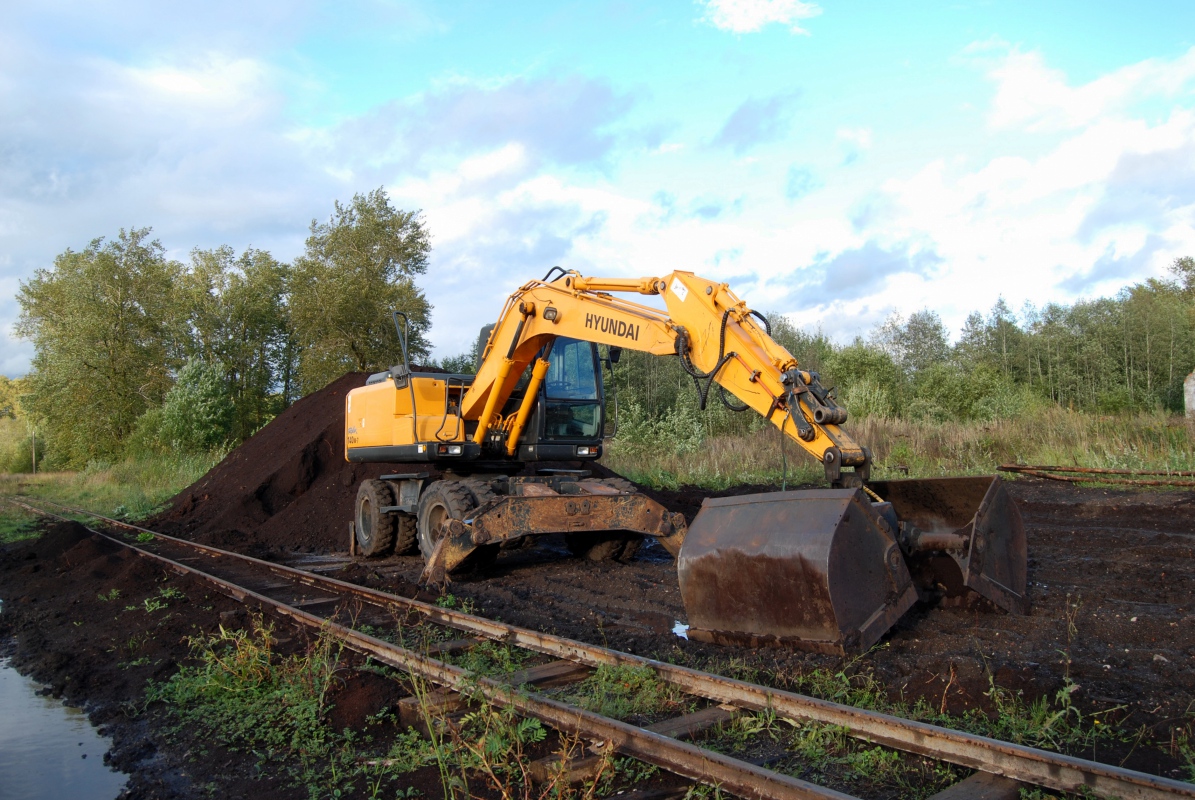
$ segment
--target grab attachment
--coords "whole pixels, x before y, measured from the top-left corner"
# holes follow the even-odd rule
[[[1008,612],[1027,615],[1029,608],[1027,593],[1027,542],[1022,518],[1002,479],[993,476],[875,481],[868,486],[890,504],[899,524],[899,539],[915,583],[927,600],[939,595],[944,605],[969,604],[979,597]]]

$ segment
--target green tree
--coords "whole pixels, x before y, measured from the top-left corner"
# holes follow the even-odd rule
[[[37,270],[32,279],[21,284],[17,297],[21,310],[16,332],[35,343],[28,409],[49,441],[51,458],[59,464],[79,466],[94,458],[117,456],[121,443],[147,408],[159,404],[172,383],[171,371],[181,363],[183,331],[174,287],[182,266],[166,259],[160,242],[149,239],[150,229],[121,230],[115,240],[94,239],[82,253],[68,250],[57,257],[52,268]]]
[[[22,415],[20,396],[28,391],[27,379],[12,379],[0,374],[0,418],[17,418]]]
[[[905,394],[905,376],[888,352],[864,343],[860,337],[851,344],[836,350],[826,358],[823,383],[838,390],[839,401],[854,417],[901,415],[906,404],[900,400]]]
[[[383,188],[364,195],[355,195],[350,205],[335,204],[334,212],[327,222],[312,221],[305,254],[294,263],[291,290],[291,318],[299,349],[297,374],[300,388],[304,393],[321,388],[347,371],[382,369],[398,362],[399,344],[391,318],[392,309],[407,313],[411,324],[409,349],[413,358],[425,358],[429,350],[425,336],[430,323],[431,306],[413,280],[426,271],[431,239],[418,212],[394,210]]]
[[[234,401],[227,391],[225,365],[194,360],[188,362],[180,371],[175,385],[167,394],[161,408],[160,442],[179,450],[194,452],[214,449],[226,443],[233,431],[236,413]]]
[[[1188,256],[1178,258],[1171,264],[1170,269],[1171,273],[1175,275],[1182,291],[1188,298],[1195,296],[1195,258]]]
[[[190,334],[186,352],[191,358],[223,366],[226,390],[234,409],[231,436],[236,441],[245,439],[282,410],[291,399],[294,348],[286,301],[289,268],[272,257],[269,252],[248,248],[238,258],[231,247],[224,246],[209,250],[192,250],[190,269],[181,282]]]
[[[871,346],[887,353],[896,365],[911,377],[931,366],[945,362],[949,358],[950,348],[947,333],[938,314],[928,308],[914,313],[905,321],[899,313],[893,313],[870,334],[869,341]]]

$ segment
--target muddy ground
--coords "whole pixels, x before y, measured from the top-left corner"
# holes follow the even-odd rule
[[[1011,483],[1028,532],[1031,613],[1027,617],[939,607],[916,607],[855,668],[872,669],[890,694],[956,713],[972,708],[991,708],[990,683],[1033,697],[1055,695],[1068,676],[1079,687],[1073,696],[1084,714],[1118,707],[1119,724],[1162,741],[1195,710],[1195,623],[1190,615],[1195,584],[1195,493],[1092,489],[1032,480]],[[32,546],[13,546],[0,553],[0,640],[17,667],[47,684],[55,695],[88,708],[94,721],[114,736],[113,764],[134,773],[130,797],[199,797],[214,780],[223,796],[299,796],[275,779],[257,775],[243,755],[223,754],[197,762],[163,736],[161,716],[136,713],[146,679],[164,679],[187,654],[186,636],[245,620],[236,604],[184,579],[165,574],[70,525],[59,524]],[[290,562],[312,553],[344,552],[358,481],[400,468],[346,464],[343,460],[342,398],[363,376],[350,375],[296,404],[181,495],[148,527],[263,557]],[[484,573],[455,581],[450,592],[489,617],[649,656],[746,674],[763,669],[781,686],[812,666],[840,667],[840,658],[775,649],[721,648],[680,639],[672,629],[685,621],[672,560],[658,545],[644,547],[630,564],[596,564],[571,557],[561,541],[546,536],[536,548],[506,552]],[[422,564],[417,556],[392,557],[351,566],[336,576],[410,594]],[[1154,746],[1101,754],[1135,768],[1179,778],[1179,762]],[[705,495],[704,491],[648,491],[659,501],[691,518]],[[160,593],[164,580],[182,588],[187,596],[162,613],[128,608]],[[387,700],[355,695],[350,681],[340,700],[342,713]],[[740,487],[735,494],[769,487]],[[99,599],[115,589],[119,598]]]

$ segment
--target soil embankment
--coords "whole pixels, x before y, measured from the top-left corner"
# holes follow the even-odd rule
[[[1083,713],[1124,706],[1124,726],[1164,739],[1195,703],[1195,492],[1104,491],[1023,479],[1011,484],[1028,532],[1031,615],[1024,617],[951,608],[914,608],[878,648],[855,664],[873,669],[890,693],[952,712],[991,707],[992,684],[1033,697],[1055,695],[1068,677],[1079,686],[1073,697]],[[244,621],[235,603],[177,576],[171,577],[74,525],[60,523],[31,546],[10,548],[0,556],[0,638],[8,642],[17,666],[50,685],[55,693],[86,706],[115,737],[115,763],[144,777],[133,783],[136,796],[199,796],[199,783],[221,774],[222,793],[287,796],[282,787],[251,775],[244,759],[227,753],[198,767],[164,745],[154,716],[129,715],[147,679],[163,679],[187,656],[187,636]],[[427,468],[347,464],[343,459],[343,395],[365,378],[352,373],[291,407],[178,497],[146,527],[258,556],[286,561],[308,553],[344,552],[358,483],[387,472],[423,471]],[[508,622],[683,663],[734,663],[744,677],[760,669],[792,682],[811,666],[840,667],[840,658],[788,651],[719,648],[682,640],[672,630],[684,618],[673,562],[658,546],[646,546],[631,564],[597,564],[572,558],[561,542],[547,536],[539,547],[505,552],[490,570],[456,581],[450,590],[482,613]],[[416,555],[355,564],[335,576],[411,595],[422,564]],[[693,518],[705,491],[648,491],[668,507]],[[1144,746],[1133,752],[1126,765],[1175,777],[1174,761]],[[163,586],[178,586],[186,596],[163,610],[147,611],[146,600],[161,596]],[[768,487],[737,487],[724,495],[761,491]],[[350,691],[341,704],[345,711],[355,702]]]

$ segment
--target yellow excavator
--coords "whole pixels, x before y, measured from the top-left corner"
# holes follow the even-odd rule
[[[485,566],[504,549],[521,546],[544,534],[562,533],[574,554],[594,559],[628,559],[649,535],[675,556],[691,639],[730,644],[785,644],[834,654],[869,649],[917,600],[999,607],[1013,613],[1027,613],[1025,533],[1018,509],[998,477],[870,481],[872,455],[841,427],[848,416],[813,371],[805,370],[770,334],[768,322],[722,284],[682,271],[648,279],[593,278],[555,267],[543,280],[529,281],[508,298],[495,324],[482,331],[476,375],[412,372],[407,359],[405,328],[394,318],[403,346],[403,363],[373,376],[345,397],[346,460],[427,465],[441,473],[438,480],[419,472],[384,475],[359,486],[353,529],[356,548],[364,557],[419,550],[425,561],[422,582],[443,585],[452,573]],[[713,390],[733,410],[753,409],[823,464],[828,488],[706,499],[691,525],[620,479],[593,478],[587,470],[527,469],[529,462],[594,461],[600,457],[605,416],[602,369],[616,364],[623,348],[677,358],[696,384],[702,408]],[[666,311],[633,301],[627,294],[662,297]]]

